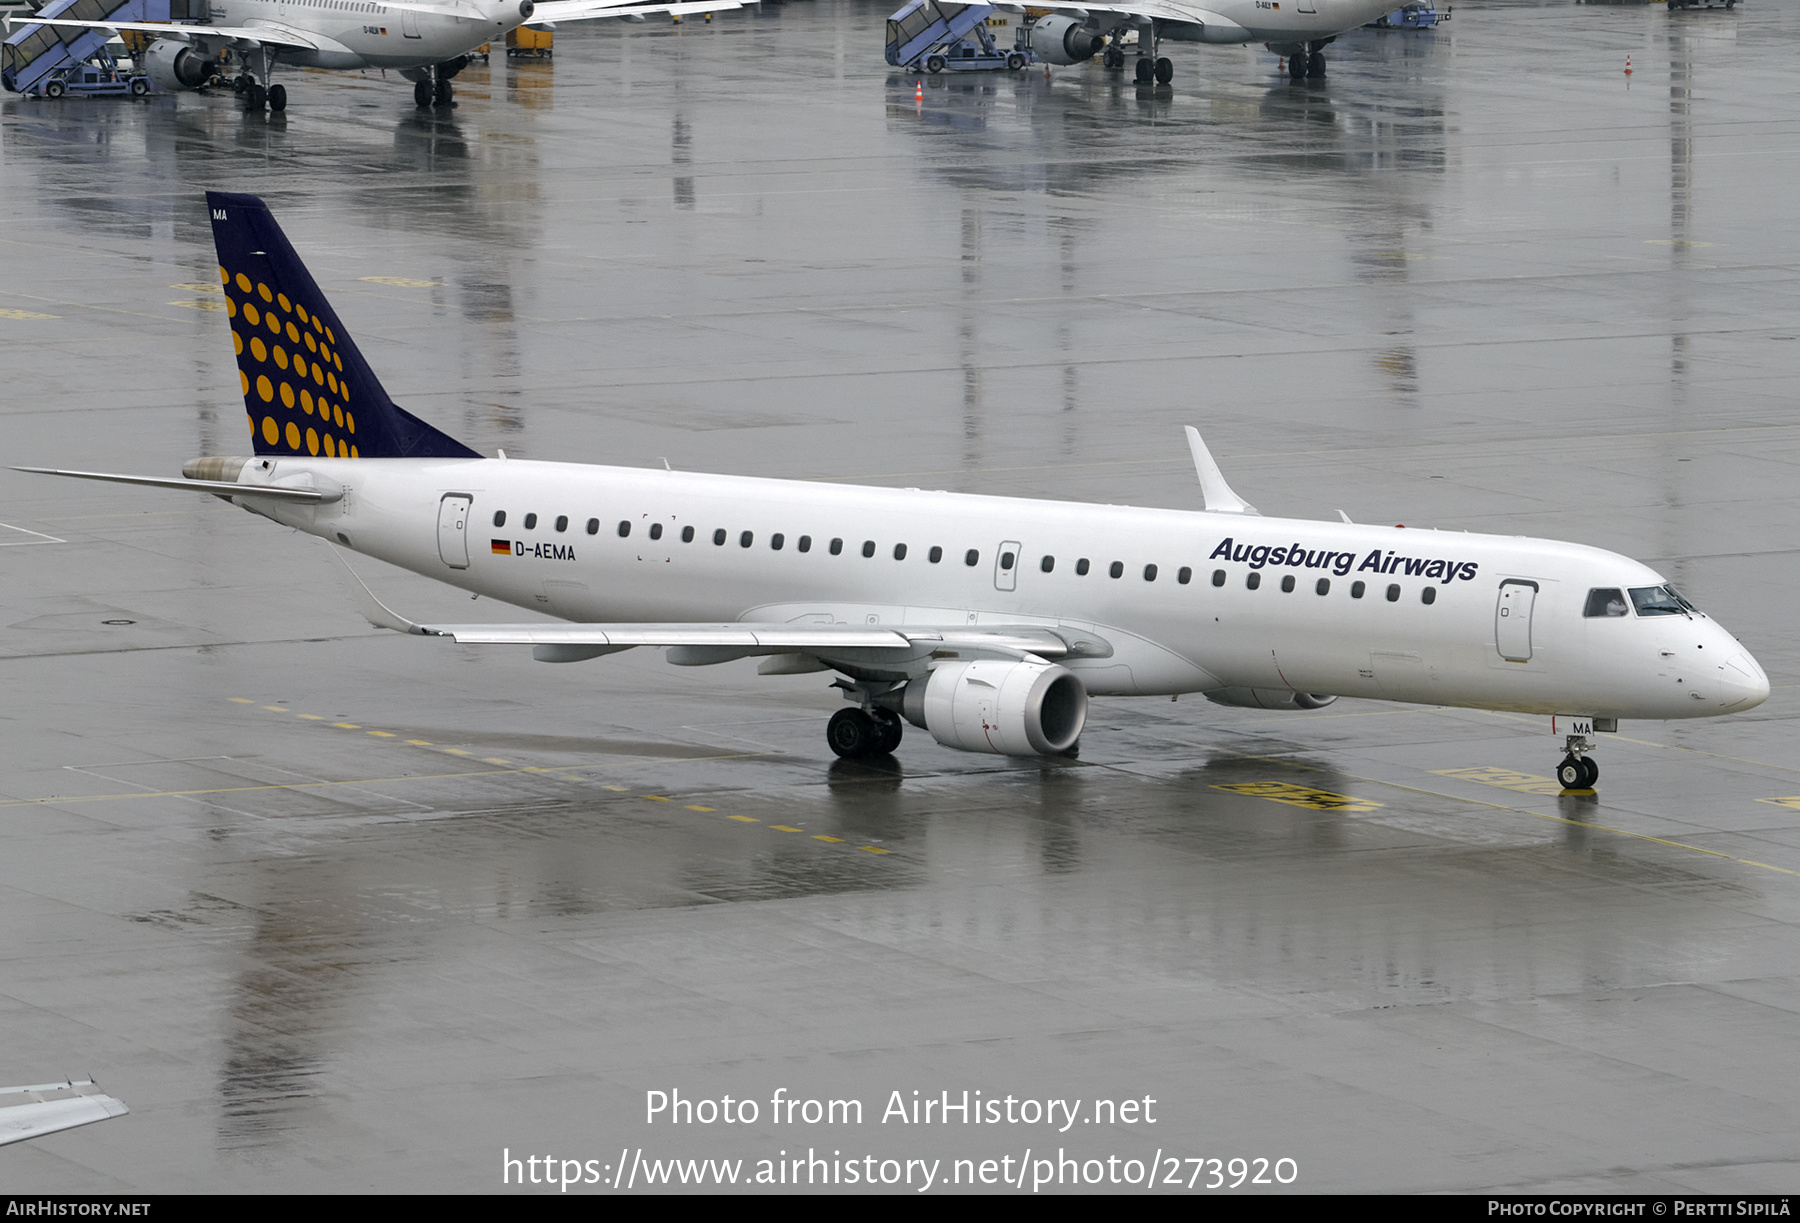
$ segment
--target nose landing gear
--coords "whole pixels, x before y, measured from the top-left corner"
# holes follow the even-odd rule
[[[1566,756],[1557,768],[1556,777],[1566,790],[1592,789],[1598,780],[1600,770],[1598,764],[1588,755],[1595,747],[1591,731],[1585,730],[1565,736]]]

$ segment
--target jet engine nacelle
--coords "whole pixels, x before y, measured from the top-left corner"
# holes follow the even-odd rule
[[[1030,38],[1031,49],[1042,59],[1057,65],[1066,66],[1084,62],[1090,59],[1102,49],[1103,41],[1100,34],[1086,27],[1080,18],[1053,14],[1039,19],[1032,27]]]
[[[1275,690],[1240,687],[1229,687],[1205,693],[1207,699],[1220,705],[1273,710],[1312,710],[1326,707],[1338,698],[1334,695],[1300,693],[1284,689]]]
[[[149,47],[144,57],[144,70],[157,88],[162,90],[197,89],[212,78],[215,64],[187,43],[174,39],[159,39]]]
[[[1041,661],[984,660],[940,663],[927,677],[911,681],[894,694],[893,706],[916,725],[924,727],[940,744],[961,750],[1018,756],[1049,755],[1065,752],[1076,744],[1085,723],[1088,696],[1079,678],[1065,667]]]

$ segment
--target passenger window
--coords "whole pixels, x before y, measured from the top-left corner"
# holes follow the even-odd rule
[[[1008,551],[1001,554],[999,562],[1001,571],[1011,571],[1015,562],[1016,557],[1014,553]]]
[[[1086,576],[1090,570],[1090,564],[1089,559],[1084,557],[1077,560],[1075,567],[1075,571],[1078,576]]]
[[[894,559],[897,561],[904,560],[908,551],[907,545],[903,543],[895,544],[893,551]]]
[[[1352,583],[1350,594],[1353,599],[1359,599],[1363,598],[1366,590],[1366,585],[1364,581],[1359,580]]]
[[[979,560],[979,552],[975,549],[969,549],[965,555],[965,565],[971,567],[977,566]]]
[[[496,528],[504,526],[506,521],[506,512],[503,510],[497,510],[493,516],[493,524]]]
[[[660,522],[652,523],[649,529],[649,537],[653,540],[660,540],[663,534],[663,526]]]
[[[1111,563],[1109,570],[1109,576],[1114,579],[1122,578],[1123,566],[1122,562],[1116,561]]]
[[[1325,596],[1329,594],[1331,584],[1329,579],[1322,578],[1317,580],[1315,587],[1316,594],[1320,596]]]
[[[1042,572],[1049,573],[1053,571],[1055,566],[1055,558],[1051,555],[1046,555],[1041,558],[1040,567]]]
[[[1221,587],[1225,585],[1227,578],[1226,572],[1221,569],[1213,571],[1211,582],[1214,587]]]
[[[1291,593],[1295,588],[1295,578],[1292,574],[1283,576],[1281,583],[1281,590],[1285,593]]]
[[[555,522],[555,530],[560,533],[566,532],[569,522],[567,515],[562,515],[557,518]]]
[[[528,513],[525,517],[523,527],[528,530],[536,528],[538,514],[534,513]]]
[[[784,547],[785,538],[782,533],[776,533],[771,536],[770,543],[771,549],[779,551]]]
[[[807,535],[803,535],[797,542],[797,550],[802,553],[810,552],[811,544],[811,537]]]
[[[1590,618],[1624,617],[1629,615],[1629,608],[1623,590],[1619,588],[1596,588],[1589,591],[1583,616]]]
[[[829,550],[830,554],[835,556],[841,554],[843,546],[843,540],[840,538],[835,538],[830,541]]]
[[[875,541],[869,540],[863,544],[861,551],[864,558],[872,558],[876,549]]]
[[[1391,584],[1387,587],[1386,596],[1387,601],[1392,602],[1397,602],[1401,594],[1401,587],[1397,584]]]
[[[618,536],[622,538],[629,537],[631,530],[631,523],[627,520],[623,520],[618,523],[617,532]]]
[[[590,518],[586,524],[586,533],[590,535],[597,535],[600,524],[598,518]]]
[[[691,543],[695,537],[695,529],[692,525],[684,527],[681,533],[681,541],[684,543]]]
[[[727,532],[724,528],[715,529],[713,536],[713,543],[717,546],[723,546],[727,538]]]
[[[943,550],[941,546],[933,546],[928,553],[928,559],[929,563],[936,564],[941,561],[943,554]]]
[[[1179,584],[1185,585],[1190,583],[1192,576],[1192,568],[1184,566],[1178,570],[1177,579]]]
[[[1144,567],[1143,574],[1145,582],[1152,582],[1157,579],[1158,567],[1154,564],[1148,564]]]
[[[740,546],[747,549],[752,546],[754,537],[753,532],[746,530],[741,533],[740,538]]]
[[[1261,574],[1257,571],[1252,571],[1248,573],[1246,580],[1246,588],[1250,590],[1255,590],[1259,588],[1261,583]]]
[[[1423,590],[1421,595],[1422,603],[1429,605],[1434,604],[1436,597],[1436,591],[1434,587],[1427,586]]]

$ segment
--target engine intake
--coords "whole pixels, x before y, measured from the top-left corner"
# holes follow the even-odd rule
[[[210,80],[216,65],[186,43],[175,39],[159,39],[146,50],[143,68],[157,88],[164,90],[197,89]]]
[[[1065,66],[1086,62],[1101,50],[1104,41],[1099,33],[1087,28],[1081,19],[1064,15],[1053,14],[1039,19],[1032,27],[1030,38],[1031,49],[1041,58],[1056,65]]]
[[[941,663],[925,678],[913,680],[884,696],[881,703],[927,730],[940,744],[960,750],[1017,756],[1055,755],[1074,747],[1084,726],[1089,697],[1077,675],[1056,664],[1038,661],[981,660]]]

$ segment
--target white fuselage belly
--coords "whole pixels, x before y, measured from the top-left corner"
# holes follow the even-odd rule
[[[1659,586],[1664,579],[1637,561],[1591,547],[1518,537],[516,460],[277,459],[265,482],[307,484],[306,472],[347,489],[343,499],[316,507],[284,503],[258,512],[402,567],[488,597],[580,622],[829,620],[836,623],[932,626],[1062,624],[1092,630],[1115,646],[1112,658],[1068,660],[1094,694],[1179,693],[1245,686],[1516,711],[1657,719],[1709,716],[1755,703],[1767,680],[1737,641],[1706,616],[1584,618],[1590,588]],[[1504,659],[1496,645],[1496,592],[1508,578],[1536,582],[1528,662]],[[439,507],[447,494],[468,494],[467,568],[453,568],[440,556]],[[1245,548],[1298,546],[1318,565],[1253,564]],[[1003,549],[1019,553],[1009,575],[997,566]]]

